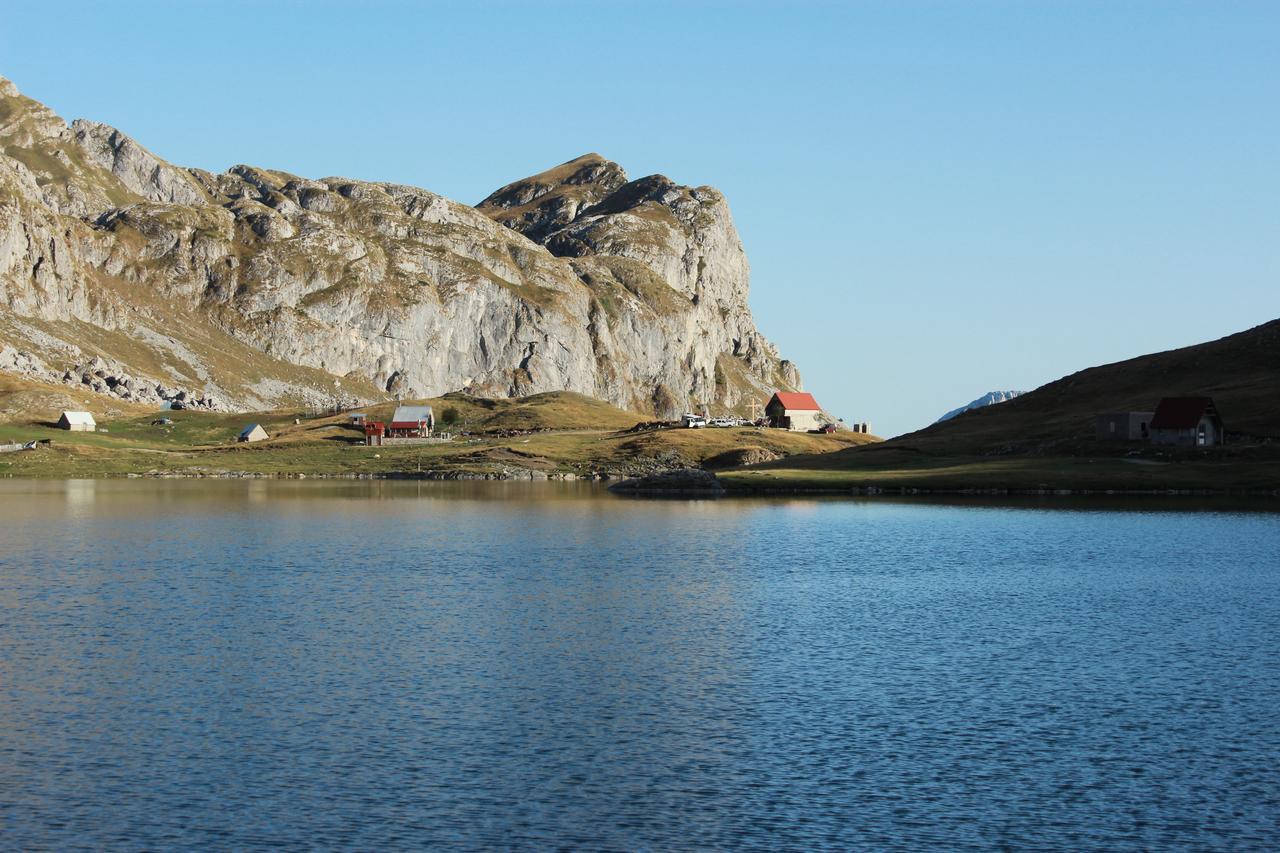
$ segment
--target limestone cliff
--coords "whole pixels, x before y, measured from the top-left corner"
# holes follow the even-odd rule
[[[170,165],[118,130],[90,121],[65,122],[0,79],[0,369],[18,370],[144,402],[177,396],[218,408],[258,408],[294,402],[430,396],[458,389],[501,397],[563,388],[665,416],[698,404],[730,409],[779,387],[798,387],[799,375],[756,330],[747,304],[748,266],[725,199],[711,187],[687,188],[658,175],[631,182],[618,165],[591,154],[499,190],[474,209],[415,187],[338,178],[313,179],[242,165],[220,174]]]

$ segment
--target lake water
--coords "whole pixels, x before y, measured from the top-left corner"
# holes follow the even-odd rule
[[[1231,505],[1080,503],[983,504],[836,500],[637,501],[613,497],[590,485],[351,482],[2,482],[0,501],[0,848],[504,847],[667,848],[1275,848],[1280,842],[1280,514]]]

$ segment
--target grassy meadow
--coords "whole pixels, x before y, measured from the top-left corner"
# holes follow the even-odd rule
[[[0,476],[66,478],[142,475],[221,476],[238,473],[272,475],[382,475],[440,471],[491,473],[522,469],[554,474],[629,473],[659,467],[696,466],[732,451],[757,449],[775,455],[828,453],[877,439],[855,433],[799,434],[754,428],[628,431],[648,418],[578,394],[559,392],[514,399],[485,399],[456,394],[416,402],[434,406],[438,432],[453,432],[455,440],[443,444],[366,447],[362,432],[349,423],[349,413],[316,415],[302,410],[230,414],[186,410],[167,412],[121,408],[109,415],[94,410],[98,432],[69,432],[55,427],[56,412],[49,408],[30,420],[12,416],[0,425],[0,443],[51,440],[52,444],[35,450],[0,454]],[[250,423],[260,423],[271,438],[251,444],[237,443],[238,433]],[[389,420],[395,404],[385,403],[361,409],[372,420]],[[156,423],[166,417],[172,424]]]

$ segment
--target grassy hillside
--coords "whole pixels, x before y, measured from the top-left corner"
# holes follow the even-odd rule
[[[1260,437],[1280,438],[1280,319],[1249,330],[1211,342],[1082,370],[1007,402],[966,412],[950,420],[892,440],[891,445],[946,453],[1047,452],[1076,449],[1092,443],[1095,414],[1117,411],[1152,411],[1162,397],[1204,395],[1213,397],[1229,431]]]
[[[1028,489],[1148,490],[1153,489],[1280,489],[1280,373],[1280,324],[1280,319],[1219,340],[1083,370],[1004,403],[967,412],[949,420],[883,443],[814,456],[796,456],[728,476],[730,483],[742,488],[783,488]],[[1094,416],[1108,411],[1152,411],[1162,396],[1205,395],[1214,399],[1227,427],[1239,440],[1225,447],[1186,450],[1094,440]]]
[[[110,415],[135,414],[144,411],[143,407],[105,395],[95,393],[82,386],[58,385],[35,381],[10,373],[0,372],[0,422],[35,422],[56,420],[62,410],[89,410]]]

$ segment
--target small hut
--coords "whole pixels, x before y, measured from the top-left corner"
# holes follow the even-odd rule
[[[239,433],[238,442],[255,442],[265,440],[269,438],[268,434],[260,424],[255,423],[247,426]]]
[[[71,431],[83,431],[92,432],[96,431],[96,422],[91,413],[84,411],[62,411],[57,424],[59,428]]]

